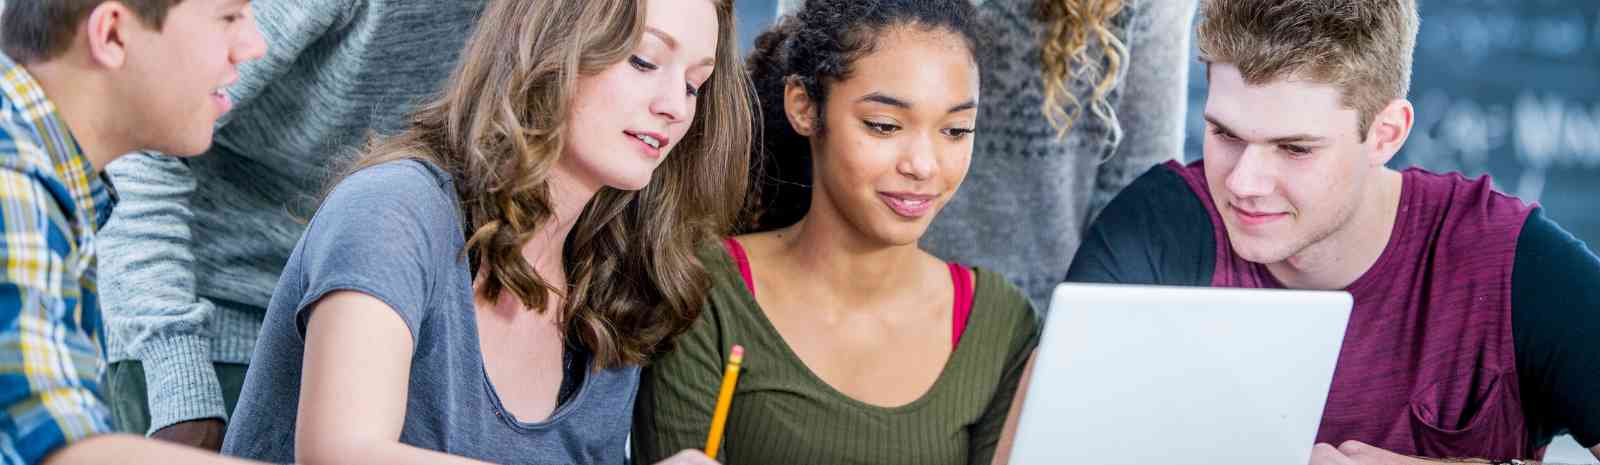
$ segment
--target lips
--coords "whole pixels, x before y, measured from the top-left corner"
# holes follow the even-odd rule
[[[1233,205],[1230,205],[1230,209],[1240,224],[1248,227],[1263,226],[1283,219],[1288,218],[1289,214],[1284,212],[1263,212],[1250,210]]]
[[[900,192],[879,192],[879,197],[893,212],[902,217],[910,219],[915,219],[923,217],[930,213],[937,195],[931,194],[908,193]]]
[[[648,131],[633,131],[624,131],[624,134],[636,144],[645,155],[651,158],[660,158],[662,149],[668,146],[670,142],[670,138],[662,134]]]
[[[238,81],[239,75],[234,75],[211,91],[210,96],[213,102],[220,109],[219,114],[226,113],[232,108],[232,102],[226,91],[227,88]]]
[[[210,95],[211,99],[219,108],[219,113],[226,113],[231,110],[232,104],[230,97],[226,93],[225,91],[220,88],[213,91]]]

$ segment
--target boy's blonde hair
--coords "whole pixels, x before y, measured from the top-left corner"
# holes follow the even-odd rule
[[[1288,78],[1307,79],[1336,86],[1341,90],[1343,103],[1359,112],[1359,135],[1363,140],[1376,114],[1394,100],[1404,98],[1409,89],[1413,52],[1419,21],[1415,0],[1203,0],[1196,40],[1203,61],[1209,64],[1228,64],[1236,66],[1248,84],[1257,85]]]

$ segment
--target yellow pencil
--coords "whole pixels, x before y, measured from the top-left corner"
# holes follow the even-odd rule
[[[717,456],[727,417],[742,361],[744,349],[739,345],[734,345],[727,363],[724,376],[715,408],[710,430],[705,449],[705,454],[714,460]]]

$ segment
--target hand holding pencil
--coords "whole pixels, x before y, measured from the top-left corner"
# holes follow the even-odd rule
[[[719,449],[738,376],[741,367],[743,355],[743,346],[735,345],[731,350],[715,407],[712,422],[704,451],[691,449],[684,450],[653,465],[716,465],[715,457]]]

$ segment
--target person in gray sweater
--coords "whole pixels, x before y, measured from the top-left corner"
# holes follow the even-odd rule
[[[122,202],[100,234],[102,292],[108,330],[108,387],[117,429],[217,450],[221,445],[226,419],[236,401],[266,308],[286,261],[338,160],[353,156],[371,132],[390,133],[404,127],[404,116],[417,102],[435,93],[455,64],[457,56],[482,9],[484,1],[255,0],[253,6],[270,51],[266,58],[241,69],[241,79],[228,90],[236,108],[219,122],[215,145],[201,157],[182,160],[156,153],[131,154],[108,168]]]
[[[1023,288],[1037,309],[1046,309],[1052,288],[1063,280],[1084,231],[1098,212],[1125,186],[1156,163],[1180,157],[1182,150],[1191,21],[1196,7],[1196,0],[987,0],[980,5],[980,19],[989,30],[992,47],[982,68],[982,93],[972,166],[962,188],[924,235],[923,246],[942,258],[998,271]]]

